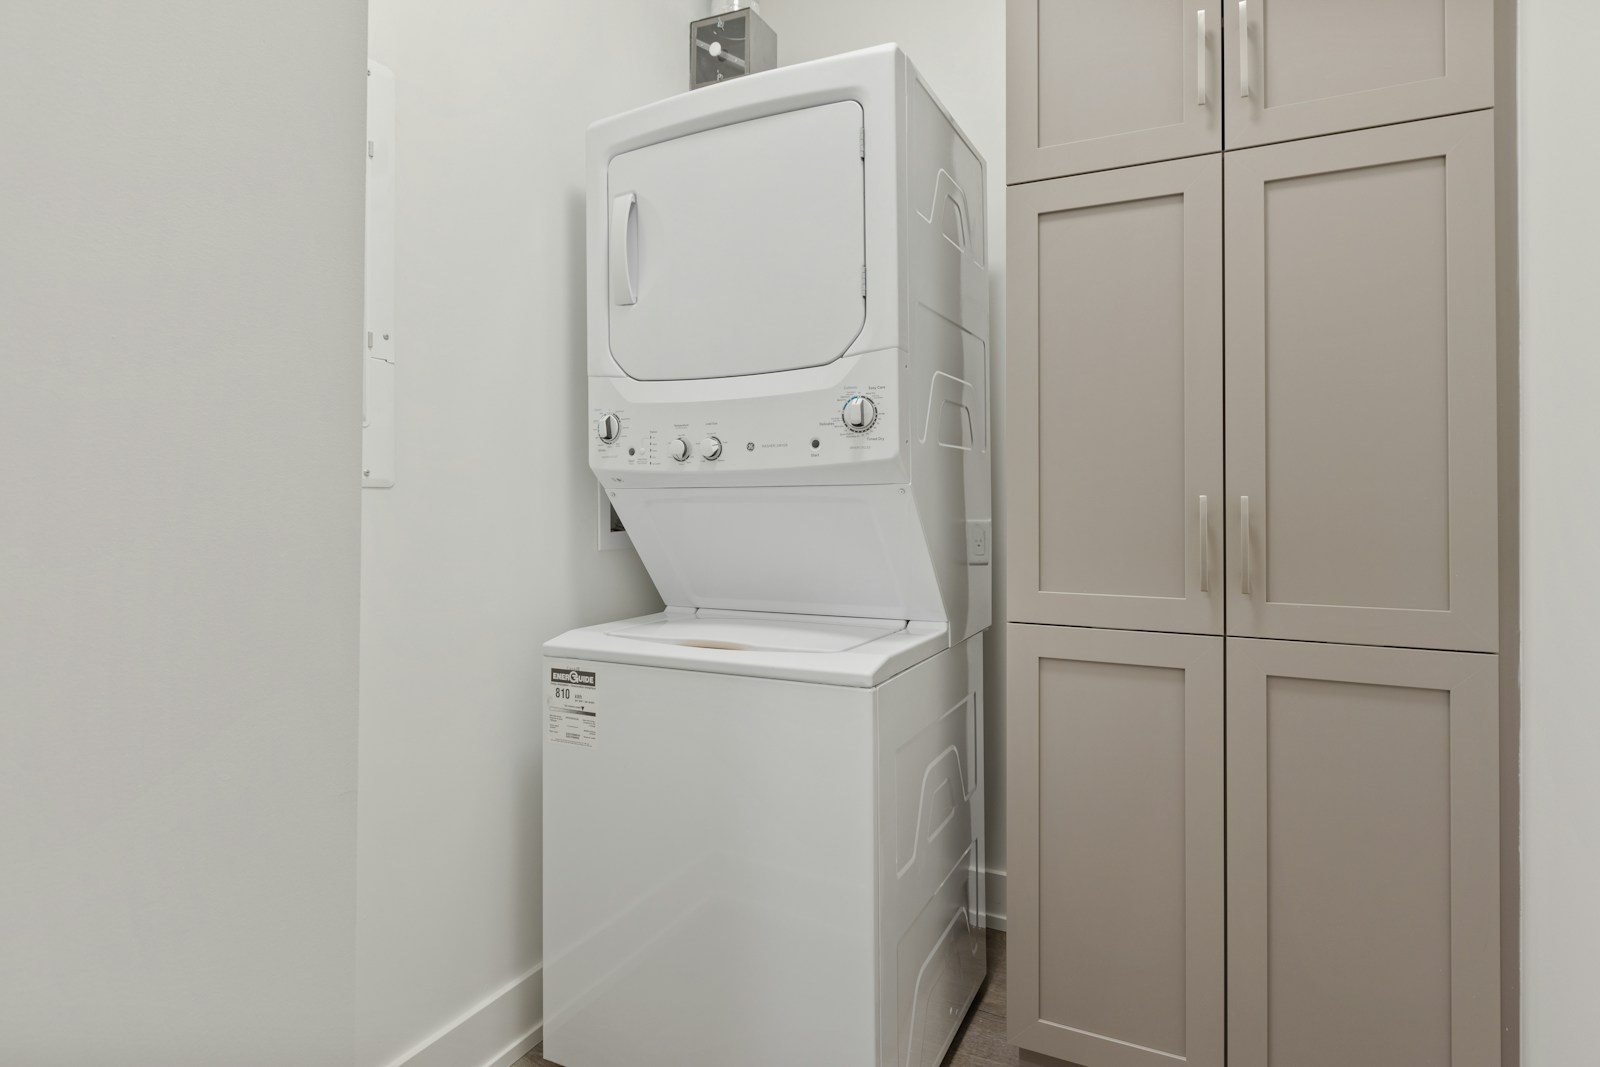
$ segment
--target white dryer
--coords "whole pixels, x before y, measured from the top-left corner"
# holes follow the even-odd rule
[[[545,1056],[565,1067],[802,1067],[936,1067],[984,977],[981,635],[991,615],[987,274],[983,163],[897,47],[887,46],[735,80],[598,123],[589,132],[589,400],[594,429],[589,459],[669,607],[660,615],[574,630],[547,643],[544,772]]]

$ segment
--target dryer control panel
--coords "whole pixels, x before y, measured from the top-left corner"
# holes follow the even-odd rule
[[[631,471],[663,473],[694,471],[703,477],[721,471],[746,473],[798,468],[824,468],[894,458],[901,449],[904,423],[893,401],[893,383],[865,377],[844,382],[829,391],[727,400],[662,403],[629,403],[619,395],[606,396],[600,387],[591,390],[591,463],[597,473]]]

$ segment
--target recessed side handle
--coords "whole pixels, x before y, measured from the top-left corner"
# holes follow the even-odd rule
[[[1200,494],[1198,501],[1200,568],[1200,593],[1210,593],[1210,571],[1209,516],[1208,497]]]
[[[1248,0],[1238,0],[1238,21],[1240,97],[1250,97],[1251,91],[1249,30],[1248,11]]]
[[[1240,496],[1241,533],[1241,592],[1247,596],[1252,594],[1252,567],[1250,501],[1248,496]]]
[[[947,240],[960,251],[970,253],[967,204],[964,191],[947,172],[941,169],[936,177],[934,202],[929,220],[942,231]]]
[[[1196,11],[1196,106],[1205,107],[1208,103],[1208,85],[1207,38],[1207,11],[1202,8]]]
[[[635,305],[638,300],[636,265],[637,253],[637,196],[631,192],[616,196],[612,201],[609,237],[610,286],[612,303],[618,306]]]

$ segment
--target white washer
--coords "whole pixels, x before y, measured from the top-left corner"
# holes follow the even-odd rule
[[[932,624],[670,612],[571,632],[545,646],[548,692],[544,778],[546,1058],[569,1067],[812,1067],[816,1064],[931,1067],[939,1063],[984,976],[981,637],[948,648],[942,628]]]
[[[737,79],[599,122],[588,132],[588,279],[589,461],[669,608],[661,615],[575,630],[545,645],[544,848],[545,1056],[568,1067],[936,1067],[984,977],[983,843],[981,634],[991,622],[988,313],[984,164],[900,50],[891,45]]]

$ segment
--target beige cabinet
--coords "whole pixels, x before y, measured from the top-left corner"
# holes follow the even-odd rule
[[[1420,119],[1490,107],[1493,103],[1494,0],[1245,0],[1229,5],[1229,24],[1221,50],[1226,67],[1226,144],[1230,149]]]
[[[1222,159],[1211,156],[1013,187],[1008,194],[1010,263],[1008,404],[1011,439],[1008,594],[1013,618],[1032,622],[1217,634],[1223,630],[1222,325]]]
[[[1011,433],[1008,598],[1016,621],[1193,633],[1222,633],[1243,636],[1494,652],[1498,625],[1496,365],[1492,115],[1486,112],[1014,187],[1009,192],[1009,414]]]
[[[1496,656],[1228,638],[1227,644],[1228,969],[1229,1067],[1495,1067],[1500,1061],[1499,1014],[1498,689]]]
[[[1191,0],[1008,0],[1008,182],[1018,183],[1424,119],[1488,108],[1494,104],[1494,0]]]
[[[1027,1049],[1092,1067],[1223,1067],[1225,1037],[1223,638],[1040,626],[1008,626],[1009,658],[1008,789],[1009,1037]]]
[[[1169,0],[1008,0],[1008,181],[1014,183],[1218,151],[1222,146],[1220,60],[1223,4],[1214,0],[1180,3]]]
[[[1493,119],[1485,112],[1236,152],[1226,156],[1226,442],[1228,497],[1228,631],[1230,635],[1481,651],[1495,651],[1497,640],[1497,485]]]
[[[1515,498],[1515,354],[1496,333],[1514,310],[1509,211],[1495,174],[1513,171],[1510,138],[1495,136],[1495,0],[1008,0],[1008,455],[1006,475],[1009,1036],[1030,1063],[1106,1067],[1500,1067],[1502,1010],[1514,1034],[1515,983],[1501,983],[1500,885],[1515,885],[1516,842],[1500,842],[1501,702],[1497,651],[1516,621],[1515,525],[1500,503]]]

